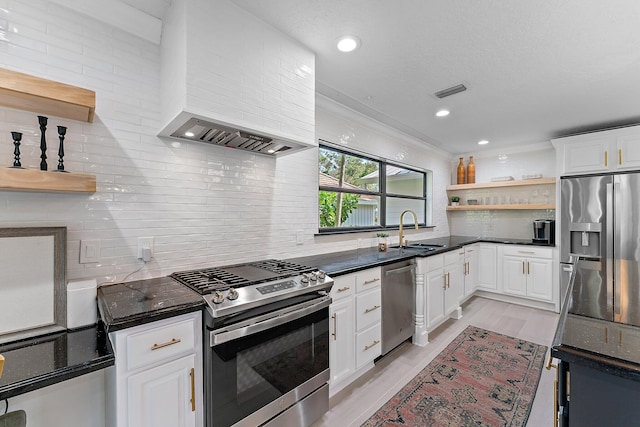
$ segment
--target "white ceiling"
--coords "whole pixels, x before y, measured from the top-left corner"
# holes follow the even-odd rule
[[[469,153],[543,141],[560,135],[640,122],[640,0],[455,0],[439,1],[429,0],[230,0],[305,45],[316,53],[317,91],[366,114],[452,153]],[[128,4],[160,18],[170,0],[123,0]],[[336,38],[346,34],[357,35],[362,41],[361,49],[349,54],[335,50]],[[433,93],[460,83],[467,85],[468,91],[440,100]],[[442,107],[452,110],[448,118],[436,118],[433,114]],[[490,145],[478,147],[477,140],[490,139]]]

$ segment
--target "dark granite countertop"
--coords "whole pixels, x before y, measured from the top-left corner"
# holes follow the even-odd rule
[[[590,267],[590,262],[576,264],[572,275],[571,282],[563,299],[563,305],[551,350],[552,356],[566,362],[579,364],[605,373],[640,382],[640,327],[618,323],[593,317],[584,305],[574,305],[572,295],[584,295],[580,288],[593,288],[595,271]]]
[[[200,295],[169,277],[161,277],[98,287],[98,306],[101,317],[105,324],[108,332],[112,332],[118,330],[199,310],[204,306],[204,300]]]
[[[448,236],[444,237],[409,242],[441,246],[434,250],[429,251],[422,249],[406,248],[401,250],[397,247],[391,247],[385,252],[380,252],[375,248],[368,248],[287,259],[289,261],[318,268],[333,276],[338,276],[369,268],[388,264],[405,259],[431,256],[457,249],[467,245],[479,242],[506,244],[529,245],[549,247],[529,240],[502,238],[493,238],[462,236]]]
[[[114,365],[114,355],[113,350],[104,330],[104,325],[99,324],[85,328],[52,334],[0,345],[0,352],[5,358],[4,372],[0,380],[0,400],[9,398],[73,378]]]

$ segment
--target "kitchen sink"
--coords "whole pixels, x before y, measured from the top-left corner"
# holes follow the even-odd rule
[[[416,242],[417,243],[410,243],[405,246],[406,248],[415,249],[419,249],[429,251],[433,251],[445,247],[445,245],[437,244],[432,244]]]

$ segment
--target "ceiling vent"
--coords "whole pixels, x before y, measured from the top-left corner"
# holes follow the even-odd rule
[[[460,85],[453,86],[449,88],[439,91],[435,93],[435,96],[441,99],[467,90],[467,87],[463,84],[458,84]]]

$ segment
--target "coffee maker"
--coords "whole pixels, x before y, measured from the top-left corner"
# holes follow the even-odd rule
[[[542,219],[538,219],[533,221],[533,242],[541,244],[551,245],[555,244],[555,220]]]

